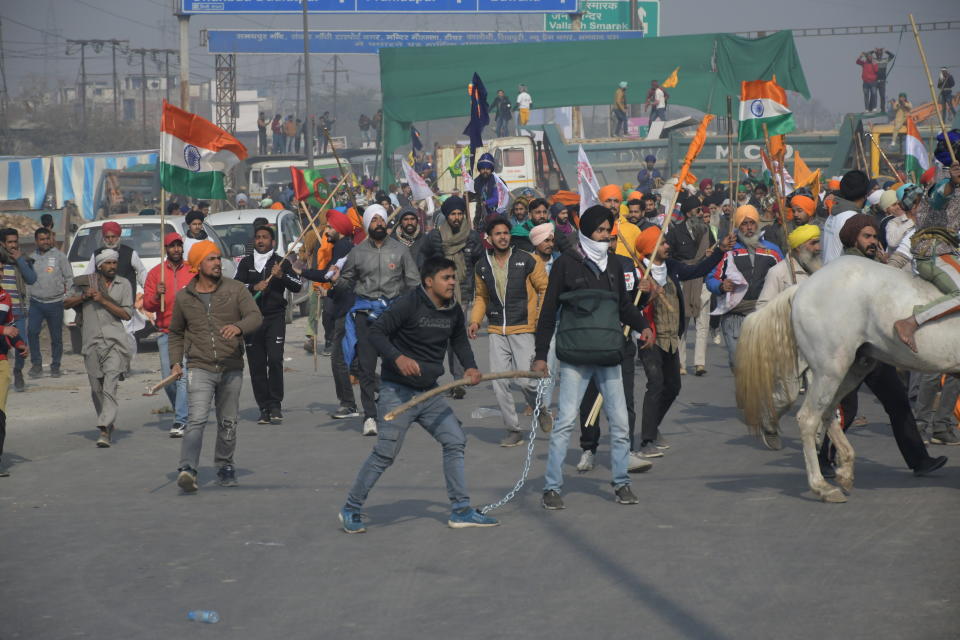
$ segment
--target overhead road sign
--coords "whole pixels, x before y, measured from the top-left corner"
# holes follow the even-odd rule
[[[320,54],[376,54],[380,49],[389,48],[432,47],[474,44],[505,44],[583,42],[607,40],[638,39],[643,37],[642,32],[628,31],[612,32],[462,31],[382,31],[310,30],[310,52]],[[237,30],[218,29],[205,31],[208,52],[212,54],[303,54],[303,35],[301,30]]]
[[[579,0],[308,0],[308,12],[313,13],[402,13],[406,14],[427,13],[524,13],[577,12]],[[301,0],[180,0],[181,12],[187,14],[299,14],[303,12]]]
[[[581,17],[580,31],[610,31],[630,29],[630,0],[580,0],[579,4]],[[642,1],[637,1],[638,27],[648,37],[660,36],[660,0]],[[567,31],[574,30],[570,13],[551,13],[544,16],[544,30],[549,31]]]

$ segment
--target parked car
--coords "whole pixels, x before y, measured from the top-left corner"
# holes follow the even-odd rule
[[[116,216],[109,218],[88,222],[79,227],[71,240],[70,247],[67,254],[75,276],[83,274],[87,268],[94,251],[102,245],[101,226],[108,221],[117,222],[121,227],[121,243],[129,246],[136,251],[148,272],[160,262],[163,236],[173,230],[185,237],[188,226],[184,216],[167,216],[164,221],[165,229],[161,231],[160,224],[161,220],[160,216]],[[65,310],[64,321],[69,329],[73,353],[79,353],[81,349],[81,339],[80,330],[75,321],[75,310]],[[205,223],[204,227],[209,239],[216,243],[225,257],[230,255],[228,249],[212,226]],[[138,341],[150,341],[156,339],[156,328],[148,320],[146,328],[137,332]],[[232,278],[236,275],[236,266],[232,260],[223,260],[223,276]],[[138,288],[138,293],[142,295],[142,289]]]
[[[227,247],[235,265],[247,254],[247,245],[251,242],[254,233],[253,222],[258,217],[266,218],[269,225],[276,230],[276,241],[275,250],[282,255],[290,250],[293,244],[300,236],[302,228],[299,216],[295,213],[288,210],[276,209],[245,209],[220,212],[207,216],[204,222],[214,228]],[[294,315],[294,307],[298,305],[300,315],[308,315],[310,286],[304,286],[300,293],[286,292],[287,301],[286,318],[287,323],[292,322]]]

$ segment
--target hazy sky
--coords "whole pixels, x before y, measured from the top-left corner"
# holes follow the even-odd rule
[[[31,73],[47,76],[51,86],[76,83],[79,73],[79,55],[65,56],[63,39],[110,38],[129,39],[132,47],[177,48],[178,40],[172,0],[2,0],[0,4],[6,60],[7,84],[14,96]],[[960,20],[960,4],[922,0],[906,3],[883,0],[806,0],[799,2],[760,0],[725,0],[713,3],[700,0],[662,0],[662,35],[837,26],[907,24],[907,10],[912,10],[918,22]],[[899,54],[888,83],[888,96],[906,90],[916,105],[930,99],[914,39],[908,31],[901,39],[899,34],[797,38],[797,44],[812,95],[834,113],[862,110],[859,68],[853,63],[859,52],[879,45]],[[419,29],[467,29],[542,30],[543,16],[431,16],[311,15],[312,28]],[[204,28],[300,28],[300,16],[283,15],[263,16],[248,15],[228,17],[196,16],[191,19],[191,64],[193,81],[213,77],[213,57],[198,45],[199,31]],[[295,63],[290,56],[240,56],[237,81],[243,86],[253,82],[282,82]],[[934,70],[945,64],[957,75],[960,53],[957,43],[960,31],[922,32],[928,60]],[[378,85],[377,57],[355,55],[342,57],[350,73],[350,84]],[[88,73],[110,73],[109,49],[95,59],[88,56]],[[331,56],[311,56],[317,82],[321,81],[319,70],[329,66]],[[117,66],[123,72],[139,71],[139,62],[133,67],[123,58]]]

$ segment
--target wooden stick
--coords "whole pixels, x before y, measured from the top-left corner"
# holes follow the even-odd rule
[[[861,137],[860,135],[856,135],[856,131],[854,136],[856,141],[860,162],[863,164],[863,171],[868,174],[868,178],[870,173],[871,164],[868,160],[863,147]]]
[[[944,140],[950,154],[951,160],[951,164],[957,164],[957,158],[950,140],[948,133],[937,98],[929,68],[918,30],[913,15],[909,13],[909,17],[926,75],[932,99],[937,115],[938,120]]]
[[[780,182],[783,176],[784,164],[782,156],[778,161],[773,155],[766,123],[762,125],[768,153],[771,163],[779,163],[771,168],[776,170],[777,175],[773,176],[773,182],[778,204],[778,215],[784,237],[786,240],[787,235],[785,201],[781,189]],[[788,271],[790,275],[792,285],[796,285],[796,276],[791,264],[788,259]]]
[[[387,413],[384,417],[384,421],[391,421],[401,414],[415,406],[427,400],[443,393],[457,386],[470,386],[470,381],[466,378],[462,378],[439,386],[425,392],[413,398]],[[525,371],[511,371],[482,374],[480,380],[485,381],[503,379],[528,378],[535,378],[539,379],[547,377],[535,372],[524,370]]]
[[[145,396],[153,396],[157,394],[159,390],[178,380],[180,376],[175,374],[171,374],[155,385],[148,385],[146,388],[146,392],[141,395]]]
[[[865,135],[869,138],[879,152],[881,156],[896,177],[901,181],[906,181],[906,178],[896,169],[875,138],[872,133],[866,133]]]
[[[727,98],[727,131],[728,153],[728,190],[732,188],[734,180],[733,173],[733,160],[732,151],[733,147],[732,140],[732,97],[728,95]],[[736,193],[732,193],[730,197],[732,202],[735,202]]]
[[[340,158],[333,144],[328,131],[326,127],[321,129],[334,156],[338,166],[341,176],[341,182],[346,181],[347,179],[348,173],[344,171]],[[351,203],[353,207],[359,215],[359,209],[357,205],[353,191],[352,186],[348,185],[347,188],[347,192]]]
[[[315,218],[319,217],[336,193],[339,188],[343,185],[344,181],[341,180],[333,189],[319,209],[316,215],[311,217],[310,222],[312,223]],[[294,240],[292,244],[295,245],[299,242],[310,228],[310,225],[309,225],[303,229],[298,237]],[[256,301],[263,292],[259,291],[253,296]],[[290,252],[285,251],[284,259],[289,258]],[[265,282],[269,283],[272,278],[272,272]]]

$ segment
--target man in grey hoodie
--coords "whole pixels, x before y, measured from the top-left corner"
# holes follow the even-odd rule
[[[53,246],[54,240],[52,232],[43,226],[34,231],[36,248],[31,256],[37,279],[29,289],[28,342],[30,349],[31,367],[27,374],[33,378],[42,376],[42,357],[39,338],[43,322],[46,322],[51,340],[51,359],[50,376],[61,377],[60,367],[63,349],[62,332],[64,308],[63,301],[67,290],[71,288],[73,280],[73,271],[67,256]]]

